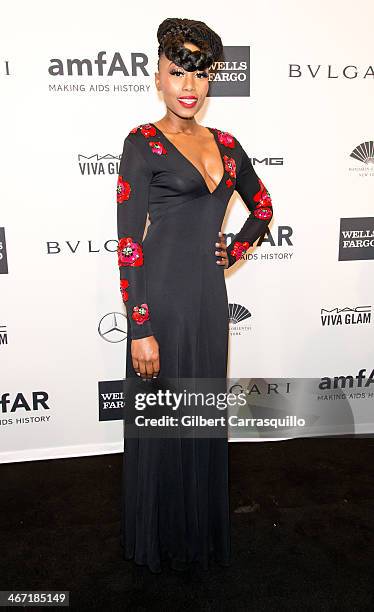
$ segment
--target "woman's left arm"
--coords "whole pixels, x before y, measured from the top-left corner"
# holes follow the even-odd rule
[[[266,230],[273,215],[273,210],[271,198],[265,186],[254,170],[252,163],[250,159],[241,146],[242,154],[239,169],[237,173],[235,190],[239,193],[244,203],[250,212],[248,217],[241,229],[234,237],[227,249],[228,261],[228,267],[231,267],[241,256]]]

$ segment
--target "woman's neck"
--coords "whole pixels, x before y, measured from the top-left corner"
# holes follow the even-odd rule
[[[196,134],[200,127],[198,123],[196,122],[195,117],[187,118],[182,118],[174,114],[167,113],[162,119],[157,122],[161,130],[174,134],[181,133],[188,135]]]

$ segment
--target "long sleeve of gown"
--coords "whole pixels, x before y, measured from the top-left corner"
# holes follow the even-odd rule
[[[152,176],[152,171],[135,144],[127,136],[124,142],[117,182],[117,199],[118,263],[120,274],[120,289],[125,306],[132,339],[138,339],[153,335],[151,323],[151,312],[147,302],[146,283],[146,262],[144,258],[142,243],[148,209],[149,188]]]
[[[229,263],[228,267],[231,267],[241,256],[265,231],[273,215],[272,201],[268,192],[265,186],[257,175],[250,159],[242,147],[242,152],[241,161],[237,175],[235,189],[239,194],[250,213],[241,229],[234,237],[227,249]]]

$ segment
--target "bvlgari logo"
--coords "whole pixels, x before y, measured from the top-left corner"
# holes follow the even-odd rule
[[[118,239],[111,239],[107,240],[103,243],[92,240],[70,240],[48,241],[46,243],[46,251],[47,255],[79,255],[84,253],[93,254],[100,254],[103,252],[114,253],[117,251],[118,243]]]
[[[354,159],[356,163],[354,166],[349,167],[349,171],[353,173],[357,176],[364,177],[374,176],[374,141],[366,141],[356,146],[350,154],[350,157]]]
[[[330,309],[321,308],[321,322],[322,326],[326,327],[348,325],[367,324],[371,324],[372,305],[366,306],[359,306],[339,308],[337,307]]]
[[[348,65],[341,67],[330,65],[325,65],[317,64],[313,65],[289,64],[289,78],[329,79],[354,79],[358,78],[363,79],[369,79],[374,77],[374,69],[372,65],[360,67],[353,65]]]
[[[121,342],[125,340],[127,336],[127,323],[125,315],[123,313],[115,312],[111,312],[103,316],[100,321],[98,327],[98,332],[102,339],[108,342],[112,343],[116,343]]]
[[[78,154],[78,159],[79,169],[82,175],[86,176],[109,175],[115,175],[119,173],[121,154],[117,155],[107,154],[101,155],[97,154],[88,155]]]

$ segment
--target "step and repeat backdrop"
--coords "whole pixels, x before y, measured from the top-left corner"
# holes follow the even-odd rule
[[[162,97],[155,89],[154,73],[157,69],[157,26],[168,16],[203,20],[222,37],[226,60],[220,64],[197,122],[231,133],[240,141],[273,199],[274,215],[265,237],[225,274],[229,301],[230,337],[228,377],[260,404],[278,397],[284,401],[297,380],[300,405],[311,394],[317,419],[330,414],[330,428],[323,433],[374,433],[374,344],[373,321],[374,287],[374,143],[373,120],[374,59],[371,26],[374,19],[374,5],[368,0],[356,6],[338,0],[297,3],[291,0],[250,3],[240,0],[230,7],[208,0],[199,8],[178,16],[174,2],[131,4],[115,0],[74,3],[70,0],[57,8],[42,2],[12,2],[2,12],[0,46],[1,130],[0,290],[0,461],[6,462],[118,452],[123,450],[123,409],[122,383],[125,373],[127,318],[119,287],[116,230],[116,182],[124,138],[135,125],[161,120],[166,110]],[[246,219],[247,209],[236,192],[230,201],[223,228],[230,241]],[[232,441],[288,438],[269,430],[230,435]],[[313,380],[321,394],[310,391]]]

